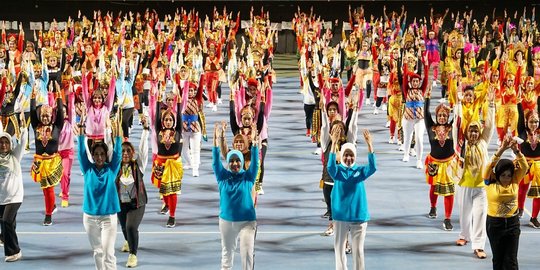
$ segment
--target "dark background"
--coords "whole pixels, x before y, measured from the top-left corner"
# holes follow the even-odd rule
[[[483,0],[471,1],[353,1],[251,1],[163,1],[71,1],[49,0],[11,0],[2,2],[0,13],[0,20],[18,21],[25,22],[24,27],[29,27],[28,21],[51,21],[55,18],[59,21],[66,21],[69,16],[76,18],[78,10],[91,19],[94,10],[113,11],[116,15],[120,11],[144,12],[147,8],[154,9],[161,15],[166,14],[173,14],[179,6],[188,9],[195,8],[200,15],[210,14],[215,6],[221,11],[225,5],[228,11],[241,11],[241,18],[245,20],[249,19],[249,11],[252,5],[257,13],[263,6],[265,11],[270,11],[271,22],[291,21],[299,5],[303,11],[309,12],[309,8],[313,6],[315,15],[320,15],[323,20],[333,20],[348,21],[348,4],[355,8],[363,4],[367,15],[382,16],[383,5],[387,5],[387,14],[391,11],[401,12],[402,3],[408,12],[407,23],[412,23],[414,17],[422,18],[428,16],[430,8],[434,8],[436,14],[443,14],[446,8],[450,8],[450,12],[456,13],[474,9],[473,17],[480,20],[486,15],[491,16],[493,8],[497,8],[496,16],[503,19],[505,7],[508,11],[508,15],[513,17],[515,11],[518,10],[518,17],[522,15],[523,7],[527,6],[527,16],[530,17],[532,6],[538,6],[536,17],[540,16],[540,1],[487,1]],[[296,52],[294,34],[290,31],[280,31],[278,44],[276,48],[277,52]],[[450,14],[445,22],[449,25]]]

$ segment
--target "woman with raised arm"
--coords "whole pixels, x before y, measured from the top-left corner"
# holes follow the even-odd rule
[[[165,227],[172,228],[176,226],[175,213],[177,202],[177,193],[181,192],[181,187],[183,175],[183,170],[181,158],[182,138],[182,133],[183,125],[182,121],[181,98],[177,96],[177,104],[176,113],[174,113],[171,107],[162,112],[160,108],[161,105],[159,99],[156,103],[155,129],[157,140],[157,146],[158,148],[156,157],[153,163],[152,174],[152,182],[159,190],[159,192],[169,210],[169,217]]]
[[[484,169],[484,177],[486,185],[487,199],[488,203],[486,224],[487,234],[493,254],[493,269],[518,269],[518,262],[517,258],[519,243],[519,237],[521,232],[518,213],[517,194],[519,181],[525,176],[529,168],[526,158],[521,152],[517,143],[513,138],[508,136],[503,141],[500,147],[494,155],[489,165]],[[501,159],[502,154],[508,149],[512,149],[516,156],[516,160]]]
[[[139,235],[138,229],[144,215],[145,210],[145,206],[148,200],[146,190],[143,179],[144,172],[147,165],[148,153],[148,140],[149,126],[146,118],[144,116],[141,120],[143,127],[136,160],[135,157],[135,148],[131,142],[126,141],[122,143],[122,158],[121,169],[116,178],[116,185],[120,202],[120,211],[118,215],[118,219],[120,223],[125,241],[121,251],[124,252],[129,252],[126,267],[131,268],[136,267],[138,263],[137,254]]]
[[[434,219],[437,217],[436,208],[438,196],[444,196],[445,217],[443,224],[443,229],[447,231],[454,230],[450,220],[453,207],[455,187],[454,182],[457,174],[456,169],[453,165],[455,164],[458,158],[455,153],[455,134],[457,130],[457,123],[456,119],[449,121],[451,108],[442,103],[435,108],[436,121],[433,121],[429,108],[431,91],[429,89],[426,94],[424,109],[425,116],[424,121],[427,132],[431,150],[425,161],[426,168],[425,170],[427,183],[430,185],[429,196],[431,206],[428,218]]]
[[[347,261],[345,253],[349,230],[352,238],[353,269],[365,269],[364,262],[364,243],[367,227],[367,223],[370,219],[364,182],[369,177],[375,173],[376,169],[376,161],[372,143],[372,139],[368,130],[364,130],[363,135],[368,148],[368,165],[358,165],[356,162],[356,146],[352,143],[347,143],[341,146],[339,144],[340,130],[333,130],[332,135],[332,145],[327,166],[329,175],[334,179],[334,186],[331,197],[332,203],[332,214],[334,222],[335,238],[334,244],[336,264],[336,270],[347,269]],[[338,165],[336,154],[340,147],[341,163]]]
[[[251,162],[248,169],[244,170],[244,161],[243,154],[237,150],[231,150],[227,155],[226,161],[228,165],[228,169],[224,168],[220,158],[220,151],[218,147],[218,126],[216,125],[214,132],[212,155],[213,156],[212,167],[218,183],[218,187],[220,195],[220,204],[219,227],[221,235],[222,254],[221,265],[221,269],[232,269],[234,253],[239,239],[242,265],[242,269],[247,270],[252,270],[254,267],[254,244],[257,227],[255,207],[251,195],[252,190],[254,186],[259,166],[259,156],[260,138],[258,143],[254,143],[251,148]],[[257,141],[257,136],[254,132],[253,141]]]
[[[31,174],[34,181],[39,183],[43,192],[45,201],[45,218],[43,222],[44,227],[52,225],[52,215],[56,208],[54,187],[60,182],[63,170],[62,161],[58,150],[59,146],[60,134],[64,124],[64,114],[61,107],[62,101],[58,83],[55,83],[55,87],[54,92],[56,96],[56,112],[53,120],[53,108],[46,104],[39,107],[39,114],[36,105],[36,94],[35,87],[31,97],[31,122],[34,132],[36,152],[31,170]],[[51,84],[50,91],[54,90]]]
[[[487,203],[485,185],[483,180],[482,170],[488,163],[488,146],[493,134],[495,127],[495,92],[493,88],[488,94],[489,109],[483,125],[477,120],[468,121],[464,134],[464,143],[460,155],[464,159],[463,168],[463,174],[457,185],[456,192],[456,197],[460,212],[459,220],[461,231],[455,245],[463,246],[470,242],[473,251],[477,258],[482,259],[486,258],[485,247],[486,237],[487,237],[485,224],[487,212]],[[455,115],[461,119],[462,115],[462,106],[461,102],[464,94],[458,93],[457,103],[455,107]]]
[[[108,147],[104,142],[98,141],[91,146],[90,151],[93,163],[89,160],[86,151],[84,135],[82,125],[77,129],[78,133],[78,146],[79,152],[78,157],[81,169],[84,175],[83,198],[83,224],[92,248],[96,269],[116,269],[116,260],[114,247],[116,239],[118,218],[117,213],[121,211],[116,185],[115,181],[119,172],[122,159],[122,144],[117,120],[111,123],[112,133],[114,137],[114,149],[110,162],[108,159]]]
[[[22,252],[19,246],[18,238],[16,232],[16,219],[17,213],[23,201],[24,193],[22,174],[20,162],[22,158],[25,146],[28,139],[26,127],[21,127],[20,130],[21,135],[18,144],[14,145],[12,139],[11,135],[5,132],[0,132],[0,225],[2,233],[0,236],[0,243],[4,245],[5,262],[14,262],[22,259]],[[24,120],[24,114],[21,114],[21,120]]]

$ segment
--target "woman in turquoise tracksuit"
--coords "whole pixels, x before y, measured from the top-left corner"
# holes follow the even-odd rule
[[[212,166],[217,179],[220,196],[220,203],[219,226],[221,237],[222,250],[221,269],[226,270],[232,269],[233,265],[233,258],[238,238],[240,241],[240,251],[243,270],[252,270],[254,266],[254,245],[256,230],[256,216],[255,209],[251,193],[255,182],[259,165],[259,149],[257,144],[253,144],[251,151],[251,162],[248,170],[243,170],[243,154],[237,150],[231,150],[227,155],[227,159],[228,169],[225,169],[220,159],[221,155],[218,147],[217,128],[217,124],[214,133],[214,146],[212,149],[213,161]],[[253,135],[253,143],[257,137]]]
[[[120,202],[115,182],[117,176],[120,169],[122,148],[121,134],[117,133],[119,128],[117,123],[113,122],[112,134],[115,136],[114,149],[110,162],[107,162],[108,151],[106,143],[101,142],[93,144],[90,151],[94,162],[90,162],[87,155],[84,136],[80,134],[78,139],[79,159],[81,169],[84,174],[83,199],[83,224],[93,250],[93,255],[97,269],[101,270],[116,269],[116,258],[114,252],[114,247],[117,234],[117,213],[120,212]],[[83,132],[83,127],[79,126],[79,132]]]
[[[341,148],[341,164],[336,165],[336,153],[337,145],[333,143],[328,164],[328,171],[334,182],[334,186],[331,194],[332,216],[334,223],[335,240],[334,244],[336,264],[336,270],[340,270],[347,269],[347,264],[345,252],[348,231],[350,230],[352,241],[353,269],[358,270],[364,270],[364,241],[369,217],[366,194],[364,186],[364,181],[376,171],[376,163],[375,156],[373,152],[372,140],[369,131],[365,130],[363,134],[369,151],[368,158],[368,165],[359,165],[355,163],[356,157],[356,147],[351,143],[344,144]],[[339,136],[339,132],[334,132],[333,136]]]

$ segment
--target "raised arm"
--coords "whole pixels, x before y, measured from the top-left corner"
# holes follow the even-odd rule
[[[108,91],[107,98],[105,101],[105,105],[109,111],[111,111],[113,107],[115,94],[116,83],[116,79],[114,75],[112,76],[111,77],[111,81],[110,79]]]
[[[82,172],[84,173],[91,169],[92,164],[91,163],[88,158],[86,150],[86,143],[85,136],[79,134],[78,139],[78,150],[79,148],[78,154],[78,158],[80,167]]]
[[[258,147],[255,143],[251,148],[251,160],[250,165],[246,173],[247,173],[247,177],[246,178],[251,182],[255,182],[259,168],[260,159],[259,158],[259,149]]]
[[[487,116],[487,118],[485,122],[484,128],[481,135],[481,139],[483,139],[486,143],[490,142],[494,132],[493,132],[495,128],[495,105],[493,101],[490,101]]]
[[[143,132],[142,130],[141,137],[138,152],[137,161],[139,168],[143,174],[145,170],[148,162],[148,149],[149,149],[148,145],[148,141],[149,131],[148,124],[144,124],[147,126],[143,128]]]

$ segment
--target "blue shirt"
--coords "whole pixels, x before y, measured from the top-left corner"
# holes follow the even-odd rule
[[[122,142],[120,137],[115,138],[113,154],[110,162],[105,164],[99,171],[95,165],[89,161],[87,156],[84,136],[79,136],[78,141],[79,152],[78,157],[81,169],[84,174],[83,199],[83,212],[89,215],[110,215],[120,212],[120,205],[115,180],[120,169]]]
[[[373,153],[368,153],[368,165],[361,165],[355,164],[349,168],[341,164],[336,164],[336,153],[330,153],[327,168],[330,175],[334,181],[334,186],[332,190],[331,197],[332,218],[337,221],[352,222],[367,222],[370,218],[369,214],[366,194],[364,185],[364,181],[376,171],[376,159]]]
[[[251,147],[251,162],[247,171],[242,169],[236,174],[224,168],[220,158],[220,152],[219,148],[214,146],[212,150],[213,160],[212,166],[217,179],[220,196],[220,212],[219,217],[224,220],[233,222],[240,221],[252,221],[256,220],[256,216],[254,204],[251,193],[256,179],[259,165],[259,151],[257,147]]]

